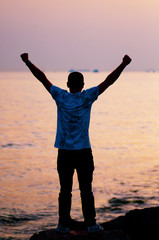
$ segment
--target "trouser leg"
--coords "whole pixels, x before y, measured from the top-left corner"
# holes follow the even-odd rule
[[[95,205],[94,198],[92,190],[93,171],[94,169],[93,157],[92,154],[91,149],[87,149],[80,151],[82,152],[82,156],[80,157],[80,161],[76,169],[77,171],[78,178],[81,195],[82,209],[84,218],[87,225],[88,226],[94,225],[96,222],[95,215],[96,217],[95,209]]]
[[[69,226],[70,221],[71,217],[70,216],[71,206],[72,190],[73,178],[74,170],[70,163],[70,159],[67,159],[68,157],[65,150],[59,150],[58,155],[57,164],[57,168],[59,176],[60,186],[60,191],[58,200],[59,208],[59,223],[63,225],[64,226]]]

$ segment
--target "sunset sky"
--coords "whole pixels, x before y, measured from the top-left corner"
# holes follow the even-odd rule
[[[20,60],[19,55],[24,52],[28,52],[32,62],[45,71],[67,71],[71,68],[78,69],[89,69],[91,70],[96,68],[102,71],[111,70],[119,64],[124,54],[128,54],[134,60],[127,70],[159,70],[159,0],[70,0],[1,0],[0,15],[0,36],[1,41],[0,62],[0,71],[25,71],[26,67]]]

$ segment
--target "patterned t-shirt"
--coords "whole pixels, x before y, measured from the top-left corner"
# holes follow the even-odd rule
[[[73,150],[77,150],[91,147],[89,137],[89,131],[90,115],[92,103],[97,99],[99,94],[99,90],[98,86],[85,90],[81,92],[74,93],[70,93],[67,91],[53,85],[50,87],[50,92],[57,105],[57,130],[56,134],[55,147],[61,149]]]

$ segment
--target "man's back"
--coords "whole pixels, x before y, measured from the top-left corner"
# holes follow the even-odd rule
[[[92,103],[98,98],[99,92],[99,87],[94,87],[84,91],[75,93],[72,94],[53,85],[51,86],[50,92],[53,98],[56,102],[58,110],[57,128],[57,132],[55,144],[55,147],[62,149],[74,150],[86,148],[90,148],[89,133],[88,133],[90,118],[90,114]]]

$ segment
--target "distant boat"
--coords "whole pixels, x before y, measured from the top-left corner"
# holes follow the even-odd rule
[[[69,72],[74,72],[75,70],[74,69],[70,69]]]
[[[77,72],[75,71],[80,72],[90,72],[90,70],[88,69],[70,69],[69,72]]]
[[[146,72],[151,72],[155,73],[157,71],[154,69],[147,69]]]
[[[69,72],[90,72],[90,70],[88,69],[70,69]],[[96,73],[100,71],[98,69],[94,69],[93,72]]]

